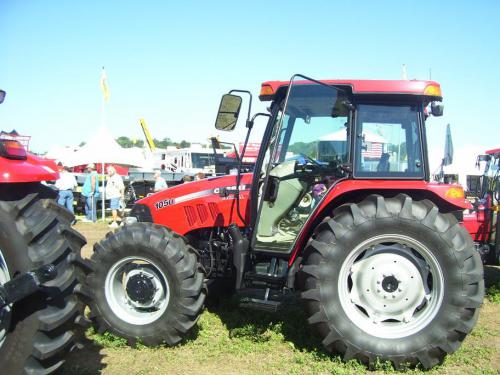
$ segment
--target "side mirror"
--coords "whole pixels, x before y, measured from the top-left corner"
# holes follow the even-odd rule
[[[6,92],[2,90],[0,90],[0,104],[3,102],[6,94]]]
[[[242,101],[242,97],[235,95],[227,94],[222,97],[216,120],[215,127],[218,130],[227,131],[231,131],[235,128],[238,118],[241,107]]]
[[[432,115],[436,117],[443,116],[444,109],[444,105],[441,103],[436,102],[432,102],[431,105],[431,111]]]

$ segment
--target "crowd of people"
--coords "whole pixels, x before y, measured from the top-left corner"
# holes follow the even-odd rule
[[[108,227],[115,228],[121,224],[120,212],[125,208],[124,194],[125,196],[125,186],[122,178],[113,166],[108,166],[104,191],[100,191],[99,186],[99,177],[94,163],[86,165],[85,171],[86,173],[84,183],[81,192],[81,196],[84,202],[84,207],[85,217],[80,221],[89,223],[97,221],[97,209],[99,202],[102,197],[101,194],[105,194],[105,198],[109,201],[109,208],[111,211],[111,220]],[[60,176],[54,185],[58,192],[58,203],[74,214],[74,192],[78,185],[75,176],[69,168],[58,163]],[[156,193],[169,187],[162,176],[160,170],[155,170],[154,175],[155,181],[153,191]],[[205,178],[205,174],[201,172],[194,175],[194,180],[200,180]],[[193,177],[187,175],[183,177],[183,183],[187,183],[192,181]]]
[[[108,166],[107,170],[106,185],[104,191],[106,199],[109,199],[109,205],[112,215],[112,220],[109,224],[110,227],[115,228],[119,226],[120,222],[119,213],[120,207],[124,208],[124,198],[125,188],[122,177],[118,174],[113,166]],[[99,180],[95,165],[91,163],[86,166],[86,174],[84,183],[81,192],[82,199],[84,199],[84,205],[85,217],[80,221],[85,222],[97,222],[97,207],[101,192],[99,189]],[[74,214],[74,192],[77,186],[77,182],[75,176],[71,173],[69,168],[59,164],[60,170],[60,178],[55,182],[55,187],[58,191],[58,197],[57,202]]]

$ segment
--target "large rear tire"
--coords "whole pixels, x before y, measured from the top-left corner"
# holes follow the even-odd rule
[[[196,252],[184,238],[161,226],[148,223],[138,223],[118,229],[113,233],[109,233],[104,240],[94,246],[94,253],[91,259],[96,270],[88,276],[88,292],[92,318],[97,326],[99,332],[107,331],[124,338],[133,346],[138,339],[146,345],[156,345],[164,343],[174,345],[181,341],[194,326],[202,310],[205,297],[204,275],[200,269]]]
[[[377,360],[392,361],[397,368],[406,363],[415,366],[419,361],[424,368],[430,368],[442,362],[446,354],[454,352],[475,325],[484,294],[483,270],[481,260],[474,248],[470,236],[451,214],[441,214],[436,206],[428,200],[414,201],[408,196],[401,194],[394,198],[386,199],[374,194],[358,204],[346,204],[335,210],[332,217],[318,225],[306,249],[306,259],[298,278],[304,283],[302,296],[309,314],[308,321],[318,332],[327,350],[341,354],[344,360],[357,359],[372,366]]]
[[[15,191],[16,197],[9,197],[5,189],[0,191],[0,278],[0,282],[5,282],[21,274],[51,263],[57,267],[57,278],[44,284],[42,290],[10,306],[0,309],[0,373],[5,374],[19,374],[23,373],[48,374],[60,367],[64,360],[65,355],[75,347],[76,323],[84,324],[83,310],[84,306],[72,292],[84,281],[86,266],[80,256],[80,249],[85,242],[84,238],[70,227],[74,216],[50,199],[44,199],[53,196],[49,190],[38,184],[12,185],[10,191]],[[28,192],[23,198],[19,197],[21,191]]]

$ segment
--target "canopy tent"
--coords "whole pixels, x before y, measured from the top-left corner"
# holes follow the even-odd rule
[[[146,163],[146,159],[140,150],[134,149],[127,149],[120,146],[115,140],[107,127],[101,127],[92,137],[87,143],[74,153],[65,155],[65,159],[61,160],[66,166],[70,167],[89,164],[89,163],[100,164],[114,164],[126,166],[143,167]]]

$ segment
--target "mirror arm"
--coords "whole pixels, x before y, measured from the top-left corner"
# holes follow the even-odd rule
[[[255,119],[259,116],[271,117],[271,115],[267,113],[256,113],[251,119],[247,121],[247,128],[251,129],[253,127]]]
[[[245,93],[249,95],[249,101],[247,118],[246,122],[247,128],[250,120],[252,103],[252,96],[251,92],[247,90],[242,90],[234,89],[229,91],[229,94],[236,93],[234,92],[241,93]]]

